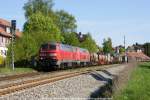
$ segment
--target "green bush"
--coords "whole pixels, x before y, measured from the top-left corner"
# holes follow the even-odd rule
[[[5,60],[1,55],[0,57],[0,66],[3,66],[5,61]]]

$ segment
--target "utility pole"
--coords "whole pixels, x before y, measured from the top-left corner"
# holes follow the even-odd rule
[[[12,39],[11,43],[11,47],[12,61],[12,65],[13,71],[15,67],[14,66],[14,39],[16,31],[16,20],[11,20],[11,29],[12,37],[11,41]]]
[[[124,61],[125,59],[125,64],[127,62],[127,58],[126,47],[126,38],[124,34],[124,44],[125,56]]]
[[[125,34],[124,37],[124,50],[126,47],[125,48],[126,45]]]

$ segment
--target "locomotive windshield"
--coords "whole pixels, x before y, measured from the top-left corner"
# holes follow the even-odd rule
[[[56,50],[56,45],[54,45],[50,44],[49,46],[49,50]]]
[[[48,44],[44,44],[40,47],[43,49],[48,49]]]
[[[40,47],[44,50],[56,50],[56,45],[52,44],[44,44]]]

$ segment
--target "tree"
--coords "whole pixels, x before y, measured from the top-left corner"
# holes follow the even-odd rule
[[[150,43],[146,43],[143,45],[144,49],[144,53],[148,56],[150,57]]]
[[[98,48],[94,40],[93,40],[91,35],[90,34],[89,32],[86,36],[85,40],[82,42],[81,41],[80,47],[88,49],[90,52],[97,52],[98,50]]]
[[[60,30],[58,28],[48,16],[44,16],[40,13],[36,13],[38,14],[33,14],[27,22],[25,23],[24,28],[24,32],[27,33],[31,34],[35,39],[39,37],[40,39],[41,37],[41,39],[37,41],[43,40],[42,39],[42,36],[45,41],[50,41],[50,40],[54,41],[58,41],[59,42],[63,40],[63,38],[60,33]]]
[[[54,11],[52,11],[52,8],[54,4],[52,0],[30,0],[26,3],[25,3],[24,7],[23,7],[25,11],[25,16],[27,19],[31,16],[33,15],[31,14],[39,13],[39,12],[43,14],[43,15],[47,15],[47,16]]]
[[[110,53],[114,52],[113,51],[112,47],[112,43],[111,38],[106,39],[108,40],[104,39],[103,44],[103,51],[105,54]]]
[[[119,48],[119,53],[122,54],[125,52],[125,48],[124,47],[120,47],[122,48]]]
[[[79,46],[79,41],[76,35],[76,33],[72,32],[74,33],[65,33],[64,36],[64,43],[69,45],[78,46]]]
[[[61,31],[61,33],[64,33],[62,34],[66,33],[70,33],[75,32],[76,28],[77,28],[76,21],[75,17],[72,15],[64,11],[65,10],[61,10],[56,12],[56,17],[57,17],[55,21],[57,26],[58,26]]]

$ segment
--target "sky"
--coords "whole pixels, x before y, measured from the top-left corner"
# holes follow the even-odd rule
[[[108,37],[112,38],[113,46],[116,46],[122,44],[123,46],[123,40],[124,34],[126,37],[126,43],[127,45],[131,45],[136,42],[141,43],[150,42],[150,5],[150,0],[54,0],[54,5],[53,9],[56,10],[60,10],[62,9],[66,11],[75,16],[75,17],[77,21],[77,32],[81,32],[85,34],[85,33],[90,32],[92,36],[95,40],[97,44],[101,46],[103,42],[103,39]],[[0,7],[0,18],[7,19],[7,20],[16,19],[17,21],[17,26],[22,30],[25,20],[23,7],[24,5],[28,0],[1,0]]]

